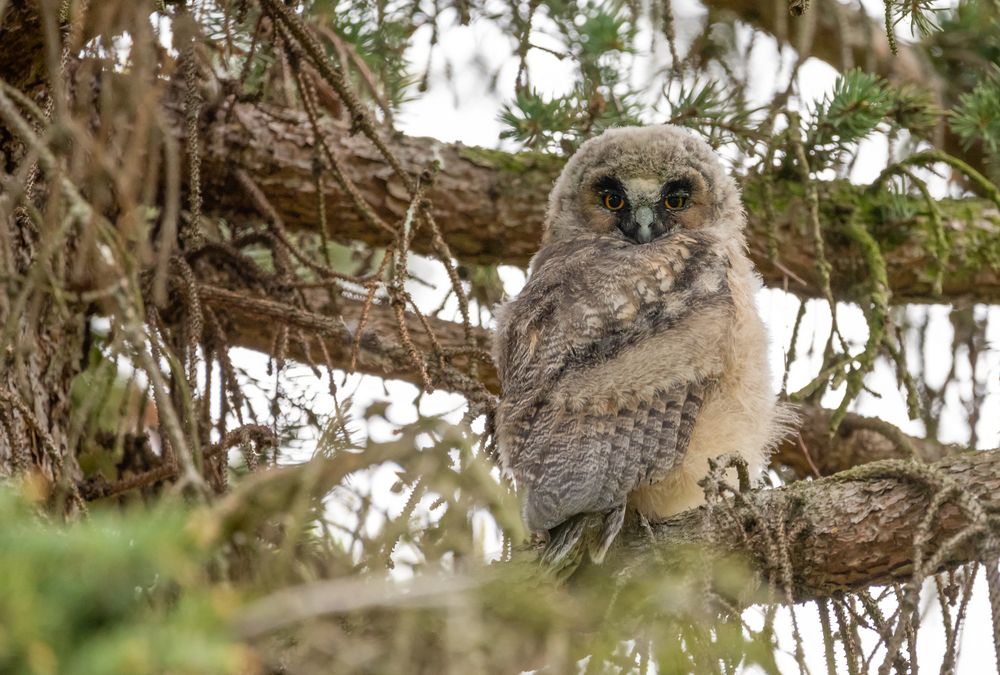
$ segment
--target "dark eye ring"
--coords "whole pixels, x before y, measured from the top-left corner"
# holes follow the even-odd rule
[[[622,209],[625,204],[625,200],[619,195],[613,192],[609,192],[604,195],[603,202],[605,208],[614,211]]]
[[[684,208],[688,202],[688,196],[682,193],[674,193],[667,195],[664,199],[664,206],[670,210],[676,210]]]

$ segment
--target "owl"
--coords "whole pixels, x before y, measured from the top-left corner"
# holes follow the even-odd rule
[[[692,134],[675,126],[614,128],[582,144],[563,169],[550,196],[541,248],[531,261],[529,281],[518,296],[497,309],[494,355],[503,390],[495,419],[499,463],[522,495],[525,525],[547,538],[546,560],[556,566],[585,552],[600,563],[630,513],[658,520],[702,503],[704,496],[699,482],[709,471],[709,459],[734,452],[744,459],[753,474],[759,474],[791,417],[777,404],[767,359],[768,338],[753,297],[762,284],[746,253],[745,217],[738,189],[710,147]]]

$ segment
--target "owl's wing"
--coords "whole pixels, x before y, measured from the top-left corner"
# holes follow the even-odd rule
[[[545,402],[537,404],[536,414],[523,421],[520,437],[525,439],[516,473],[525,493],[524,516],[532,530],[550,530],[576,514],[605,511],[624,504],[629,494],[639,487],[659,482],[682,461],[689,443],[692,429],[710,383],[701,380],[677,384],[651,397],[619,410],[568,415],[557,407]]]
[[[534,427],[530,432],[534,439],[520,474],[525,495],[524,516],[531,530],[549,530],[550,536],[542,560],[551,575],[561,579],[572,574],[586,553],[595,562],[601,562],[623,526],[627,495],[638,487],[658,482],[684,458],[693,426],[710,382],[690,382],[659,392],[652,400],[616,414],[585,415],[582,419],[570,421],[545,404],[540,404]]]

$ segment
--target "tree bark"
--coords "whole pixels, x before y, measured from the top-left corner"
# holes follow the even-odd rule
[[[47,70],[45,62],[40,56],[44,47],[44,39],[41,18],[34,3],[23,0],[13,0],[0,17],[0,72],[6,82],[28,94],[47,82]]]
[[[938,265],[930,241],[930,218],[923,200],[909,198],[904,218],[896,218],[883,190],[875,193],[843,181],[818,182],[822,222],[834,296],[845,301],[860,298],[869,274],[862,252],[845,233],[851,212],[857,209],[885,259],[894,302],[1000,301],[1000,214],[995,203],[977,199],[938,201],[952,250],[945,264],[941,296],[934,293],[931,271]],[[561,167],[562,159],[537,153],[512,154],[396,134],[388,143],[408,174],[416,176],[432,169],[431,160],[439,165],[428,193],[437,221],[453,254],[465,262],[525,266],[540,242],[547,195]],[[205,208],[234,219],[260,219],[253,205],[234,180],[233,169],[239,166],[258,184],[290,229],[317,233],[319,224],[314,172],[315,145],[307,118],[299,112],[234,103],[227,122],[229,103],[221,103],[207,121],[205,157]],[[751,254],[767,285],[814,297],[823,296],[802,187],[797,179],[775,183],[770,206],[778,221],[769,224],[762,185],[750,177],[744,184]],[[409,205],[407,192],[370,142],[332,121],[321,122],[323,136],[339,156],[349,177],[377,215],[392,225],[401,222]],[[392,236],[367,224],[344,191],[329,183],[325,188],[330,235],[341,241],[357,240],[376,245],[387,245]],[[429,234],[419,232],[413,249],[425,253],[431,250]],[[769,233],[778,239],[778,258],[772,262],[765,251]]]
[[[836,594],[913,580],[916,556],[915,537],[927,528],[919,559],[931,562],[940,551],[940,559],[922,570],[924,576],[954,568],[975,560],[986,561],[1000,554],[994,515],[1000,507],[1000,451],[961,453],[931,465],[899,460],[882,461],[816,481],[800,481],[782,488],[740,493],[644,527],[626,527],[606,559],[600,575],[626,578],[633,572],[661,574],[677,570],[690,572],[693,550],[698,564],[707,565],[714,559],[737,558],[781,593],[786,585],[794,602],[831,597]],[[267,471],[252,478],[250,488],[240,488],[223,503],[220,511],[230,529],[280,514],[290,489],[302,486],[300,472],[342,477],[360,457],[350,454],[337,458],[317,458],[313,463]],[[503,562],[497,570],[501,581],[506,573],[518,573]],[[935,508],[935,495],[943,489],[952,493]],[[792,564],[787,578],[782,564],[786,554]],[[953,539],[964,531],[966,538]]]
[[[0,331],[5,339],[0,346],[0,477],[32,472],[43,483],[57,504],[55,510],[72,510],[78,502],[74,487],[81,474],[70,442],[72,418],[71,384],[85,363],[85,333],[88,319],[80,307],[68,307],[66,300],[49,291],[49,284],[64,281],[77,251],[73,233],[67,234],[58,247],[46,247],[46,236],[24,209],[17,209],[0,223],[0,238],[5,244],[0,264],[7,288],[0,296]],[[14,1],[0,19],[0,72],[6,83],[14,85],[43,108],[48,95],[48,65],[57,60],[59,50],[46,42],[43,24],[32,2]],[[0,170],[13,172],[28,154],[20,138],[5,124],[0,121]]]
[[[715,551],[744,557],[769,580],[783,584],[781,561],[773,559],[784,547],[794,564],[790,583],[795,602],[911,579],[915,557],[914,538],[928,514],[934,496],[942,487],[956,490],[933,517],[923,554],[926,561],[949,539],[973,523],[997,531],[980,511],[993,512],[1000,507],[1000,452],[964,452],[929,466],[903,461],[880,462],[817,481],[800,481],[783,488],[746,493],[717,506],[704,506],[651,526],[652,535],[640,531],[626,538],[611,565],[623,566],[648,563],[658,550],[667,556],[689,545],[707,546]],[[985,560],[1000,553],[997,538],[980,529],[955,545],[929,573],[946,570],[973,560]],[[778,549],[771,548],[769,540],[778,542]]]

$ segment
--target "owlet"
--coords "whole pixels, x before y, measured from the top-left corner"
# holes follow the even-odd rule
[[[523,497],[523,518],[530,529],[550,537],[546,556],[553,565],[572,552],[586,551],[599,563],[622,527],[627,509],[656,520],[700,504],[704,494],[697,482],[709,472],[708,459],[736,452],[756,476],[787,425],[788,416],[776,403],[767,360],[767,334],[753,302],[761,281],[746,254],[745,217],[737,188],[707,144],[679,127],[652,126],[611,129],[583,144],[567,163],[550,196],[542,245],[530,264],[530,279],[518,297],[498,309],[494,354],[504,391],[495,419],[500,463]]]

